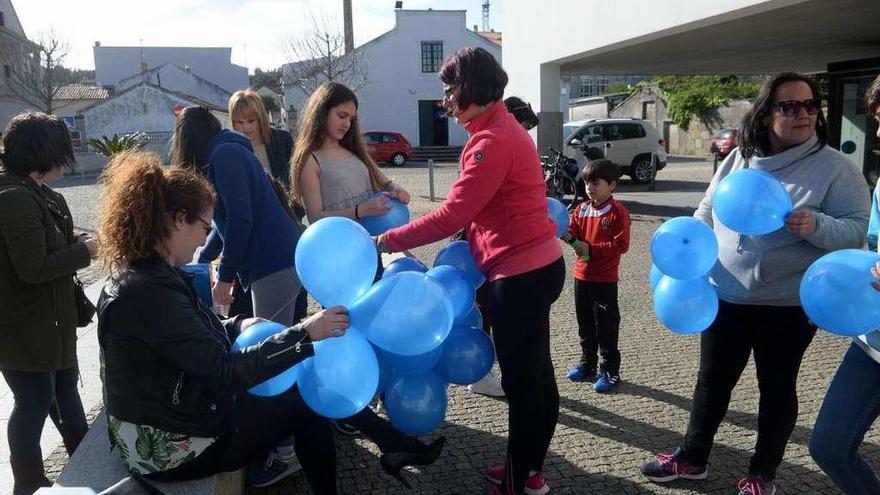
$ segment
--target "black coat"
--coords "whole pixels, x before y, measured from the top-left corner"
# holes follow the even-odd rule
[[[271,175],[278,180],[289,190],[290,188],[290,161],[292,154],[294,145],[292,137],[290,133],[286,131],[278,129],[271,129],[271,136],[269,144],[266,147],[266,153],[270,163]]]
[[[103,290],[98,303],[98,336],[100,345],[105,405],[110,415],[125,422],[156,427],[171,432],[206,437],[231,432],[233,425],[232,406],[238,394],[286,370],[314,353],[307,333],[295,326],[239,353],[229,353],[231,345],[237,335],[233,319],[222,322],[199,301],[188,274],[172,267],[157,255],[152,255],[110,278]]]
[[[73,236],[73,223],[69,209],[62,195],[45,186],[38,185],[33,179],[6,172],[0,172],[0,369],[41,372],[72,368],[77,365],[76,346],[77,309],[75,305],[73,275],[77,270],[89,266],[90,260],[87,247]]]

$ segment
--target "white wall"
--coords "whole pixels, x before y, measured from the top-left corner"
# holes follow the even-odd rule
[[[190,105],[194,104],[184,98],[179,98],[147,85],[143,85],[128,91],[82,112],[85,118],[85,126],[87,138],[99,138],[104,135],[123,134],[134,132],[164,132],[173,131],[175,123],[175,118],[173,110],[177,104]]]
[[[101,46],[93,48],[97,85],[117,86],[120,80],[141,72],[141,59],[147,64],[147,68],[154,68],[164,64],[172,64],[191,67],[193,72],[231,92],[249,87],[247,68],[231,64],[231,48],[157,47],[120,47]]]
[[[443,96],[442,86],[437,73],[421,73],[421,41],[443,41],[443,58],[466,46],[483,47],[501,62],[501,47],[467,29],[465,11],[445,11],[397,10],[396,15],[396,25],[394,29],[358,48],[367,75],[367,83],[357,92],[360,106],[359,116],[363,130],[385,130],[402,132],[414,146],[419,146],[419,121],[418,100],[441,100]],[[449,145],[460,146],[466,142],[468,134],[453,120],[449,120]],[[300,112],[305,98],[300,88],[287,88],[285,94],[285,105],[293,104]]]

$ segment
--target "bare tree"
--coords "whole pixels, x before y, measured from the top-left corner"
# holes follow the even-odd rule
[[[355,91],[366,83],[366,72],[360,53],[356,50],[345,53],[345,38],[338,24],[326,18],[311,17],[312,28],[298,36],[288,39],[284,47],[285,55],[291,63],[283,68],[284,84],[300,88],[307,97],[324,82],[335,81],[344,84]]]
[[[72,72],[62,66],[69,53],[69,44],[53,31],[41,33],[38,42],[32,46],[34,51],[27,50],[24,45],[10,45],[4,49],[3,58],[9,62],[7,89],[14,95],[26,103],[48,113],[52,113],[54,109],[54,102],[61,88],[72,81]]]

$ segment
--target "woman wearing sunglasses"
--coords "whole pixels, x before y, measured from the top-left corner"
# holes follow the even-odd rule
[[[797,73],[782,73],[767,80],[743,123],[738,147],[720,166],[694,216],[713,228],[719,243],[719,258],[711,273],[721,303],[714,323],[701,334],[700,365],[687,432],[678,449],[642,466],[642,473],[654,482],[666,482],[678,479],[706,479],[714,436],[727,411],[732,392],[753,351],[760,393],[757,442],[747,475],[736,484],[740,495],[773,495],[776,491],[774,478],[798,415],[796,380],[804,353],[817,331],[800,306],[799,287],[802,276],[814,260],[831,251],[862,246],[868,221],[869,195],[866,182],[858,170],[841,153],[827,146],[827,125],[821,110],[818,87],[813,80]],[[740,235],[713,219],[712,197],[717,183],[729,174],[745,168],[752,168],[772,173],[788,191],[794,207],[783,228],[763,236]]]

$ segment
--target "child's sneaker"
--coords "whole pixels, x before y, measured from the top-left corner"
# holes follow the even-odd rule
[[[249,467],[246,474],[248,485],[255,488],[264,488],[276,483],[302,469],[301,465],[298,459],[294,454],[285,458],[279,457],[275,451],[270,453],[265,462],[252,463]]]
[[[608,372],[603,371],[599,373],[598,377],[594,384],[594,390],[599,393],[605,393],[610,392],[614,388],[615,388],[620,379],[620,374],[613,375]]]
[[[590,367],[584,363],[579,363],[570,369],[567,375],[568,379],[574,382],[594,382],[597,377],[597,371],[595,367]]]
[[[664,454],[658,455],[656,460],[644,464],[641,468],[641,473],[650,480],[659,483],[672,481],[677,479],[698,480],[705,480],[708,476],[708,470],[707,466],[695,466],[680,458],[682,449],[678,448],[673,454]]]
[[[771,480],[766,480],[759,476],[751,476],[751,475],[738,481],[737,487],[738,491],[738,495],[774,495],[776,491],[775,483]]]
[[[527,495],[545,495],[550,491],[542,472],[531,470],[525,484],[524,493]],[[501,485],[506,474],[506,464],[497,464],[491,466],[487,469],[485,474],[487,479],[491,484],[499,486]],[[493,493],[491,489],[490,487],[490,493]]]

